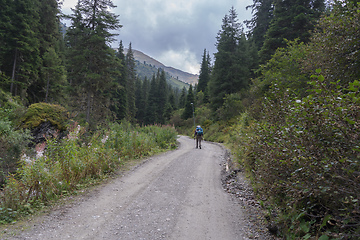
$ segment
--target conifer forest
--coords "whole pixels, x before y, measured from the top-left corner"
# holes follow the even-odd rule
[[[174,147],[177,133],[192,136],[195,122],[203,127],[205,140],[223,143],[231,150],[235,164],[247,173],[269,225],[276,226],[273,234],[282,239],[360,239],[360,2],[356,0],[331,1],[317,0],[254,0],[248,8],[252,13],[252,18],[244,22],[239,22],[236,9],[232,6],[222,20],[215,42],[217,51],[212,57],[204,46],[198,83],[180,89],[168,83],[165,72],[161,68],[149,78],[138,73],[131,43],[127,47],[120,41],[116,50],[109,46],[115,42],[116,33],[122,26],[118,16],[110,10],[115,7],[111,0],[79,0],[71,15],[62,15],[60,2],[56,0],[0,0],[0,223],[5,224],[29,212],[29,206],[36,208],[39,203],[58,198],[63,191],[73,191],[77,185],[70,184],[76,180],[80,182],[113,171],[122,159],[145,156]],[[56,166],[58,174],[63,169],[63,177],[69,184],[46,189],[31,182],[45,182],[44,164],[70,158],[68,162]],[[102,152],[101,144],[115,137],[122,140],[126,134],[135,144],[128,148],[116,139]],[[90,159],[98,161],[87,149],[94,149],[109,161],[88,165]],[[63,19],[68,19],[72,24],[64,31]],[[29,159],[38,159],[34,162],[29,169]],[[70,170],[76,172],[71,176],[65,172]],[[46,175],[47,182],[55,177]],[[40,153],[48,154],[45,160]]]

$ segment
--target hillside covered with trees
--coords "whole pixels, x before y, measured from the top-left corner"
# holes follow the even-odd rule
[[[237,167],[245,170],[254,187],[259,202],[265,210],[270,232],[284,239],[360,239],[360,167],[359,163],[360,51],[360,6],[357,0],[336,1],[329,3],[322,0],[300,1],[254,0],[250,7],[254,17],[242,24],[238,21],[236,9],[232,8],[224,17],[216,39],[217,52],[212,57],[204,48],[198,84],[180,88],[168,84],[165,72],[160,70],[150,76],[138,76],[131,43],[124,54],[121,40],[116,52],[108,46],[114,41],[114,30],[121,28],[118,17],[108,10],[115,7],[110,1],[80,1],[68,18],[72,21],[64,38],[60,31],[60,7],[56,0],[22,0],[16,1],[0,0],[0,82],[0,143],[2,198],[7,205],[0,206],[1,221],[11,222],[19,212],[27,212],[29,208],[48,198],[61,195],[62,191],[74,190],[83,178],[91,178],[98,173],[111,172],[121,159],[173,146],[175,130],[169,127],[164,130],[149,126],[142,128],[138,126],[171,124],[182,134],[192,134],[194,122],[204,127],[205,139],[225,143],[232,151]],[[42,153],[47,143],[47,159],[55,158],[56,162],[44,160],[29,164],[23,154],[33,148]],[[53,184],[49,197],[38,183],[46,181]],[[51,163],[54,175],[50,177],[43,166]],[[125,135],[131,138],[131,147],[120,141]],[[55,186],[59,175],[64,177],[66,184]],[[21,199],[25,204],[15,205],[13,199]],[[52,131],[40,132],[46,126],[51,126]],[[87,161],[76,160],[70,152]],[[39,131],[43,137],[33,140]],[[104,155],[110,162],[100,162]],[[75,175],[68,176],[67,169]],[[250,31],[245,32],[244,23]],[[70,158],[65,163],[59,160]],[[19,162],[22,167],[18,174]],[[96,154],[89,152],[91,148]]]

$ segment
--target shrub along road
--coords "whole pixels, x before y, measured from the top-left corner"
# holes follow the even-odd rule
[[[221,174],[226,152],[220,145],[204,142],[201,150],[195,148],[193,139],[183,136],[179,138],[180,145],[178,149],[148,159],[124,175],[118,177],[69,203],[56,208],[48,214],[36,217],[22,226],[9,229],[0,238],[5,239],[152,239],[184,239],[188,240],[197,239],[247,239],[255,237],[249,230],[251,225],[246,207],[240,204],[224,190],[221,181]]]

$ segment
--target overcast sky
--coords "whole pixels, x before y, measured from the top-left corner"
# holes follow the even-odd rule
[[[191,73],[198,74],[199,72],[202,55],[205,47],[209,51],[212,61],[214,60],[213,55],[216,51],[216,37],[221,27],[223,17],[228,13],[232,6],[237,10],[239,23],[251,19],[251,9],[245,10],[246,6],[252,4],[253,0],[113,0],[113,3],[118,7],[112,10],[119,16],[120,24],[124,26],[118,31],[118,41],[113,43],[112,46],[117,48],[121,39],[126,49],[131,41],[132,48],[141,51],[166,65]],[[64,13],[69,14],[76,4],[78,0],[64,0],[62,8]]]

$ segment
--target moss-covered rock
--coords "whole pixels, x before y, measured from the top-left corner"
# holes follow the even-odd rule
[[[69,118],[69,114],[67,110],[63,107],[59,105],[44,103],[36,103],[29,106],[25,114],[22,119],[22,127],[25,128],[33,129],[39,126],[43,123],[49,122],[59,130],[62,131],[66,130],[66,124]]]

